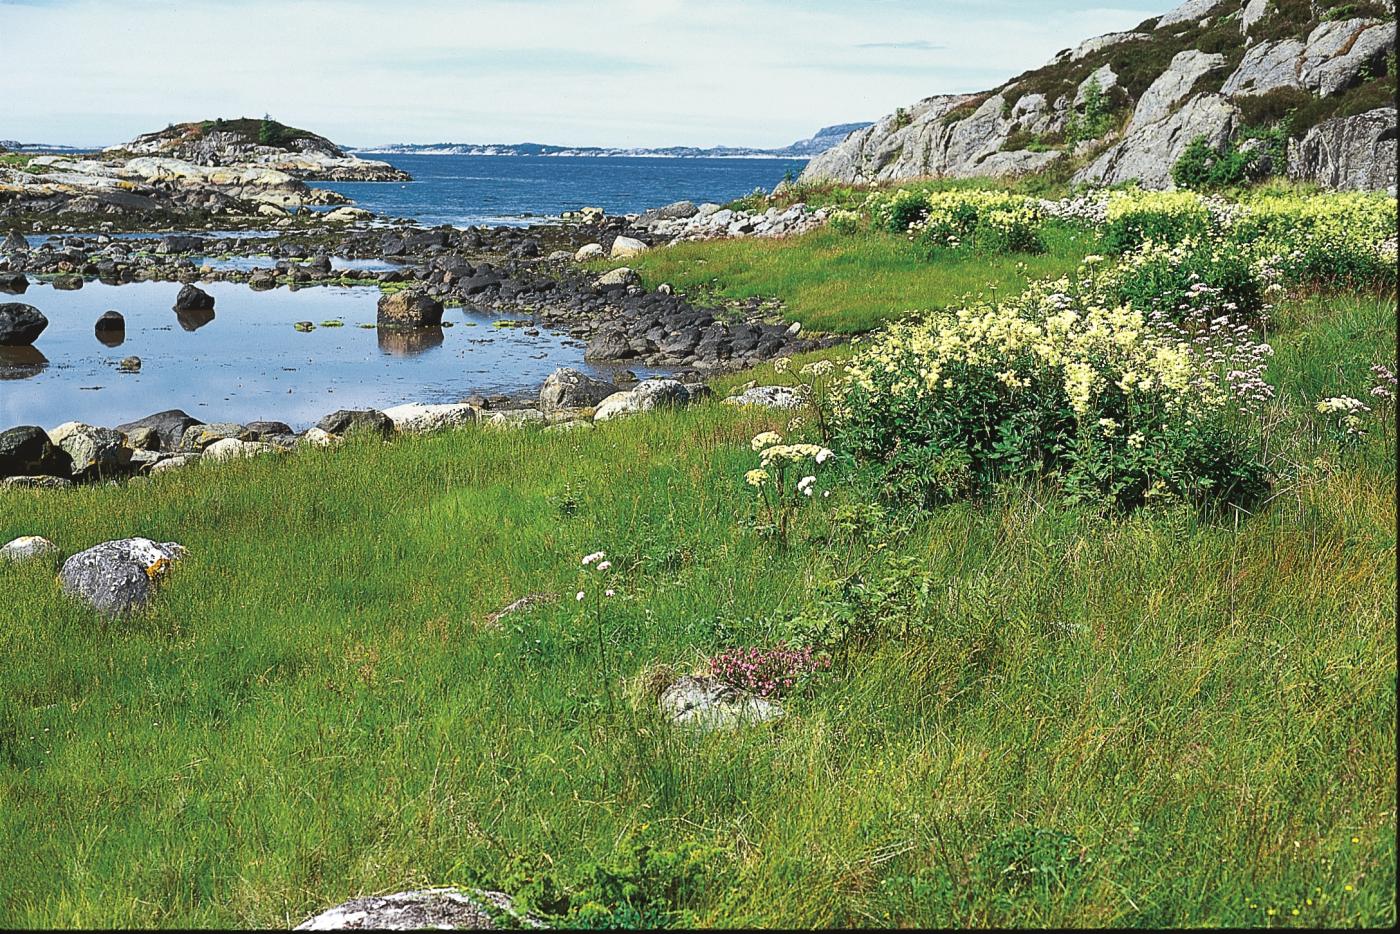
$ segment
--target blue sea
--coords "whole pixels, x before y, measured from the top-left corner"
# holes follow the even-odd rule
[[[477,225],[524,225],[586,206],[597,206],[614,215],[637,212],[679,200],[726,202],[752,192],[757,186],[770,190],[787,175],[800,175],[806,160],[782,159],[712,159],[696,158],[398,155],[368,154],[363,157],[389,162],[413,175],[413,182],[319,182],[313,184],[348,195],[359,206],[379,214],[412,218],[426,224]]]

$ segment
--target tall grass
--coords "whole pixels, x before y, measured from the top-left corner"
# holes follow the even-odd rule
[[[104,622],[60,595],[50,566],[0,567],[0,924],[12,926],[283,926],[349,896],[443,882],[500,882],[521,861],[565,876],[635,837],[662,848],[693,840],[715,845],[708,880],[681,905],[707,925],[1387,925],[1395,922],[1395,442],[1392,428],[1345,447],[1319,430],[1309,407],[1319,394],[1360,393],[1367,365],[1394,357],[1394,299],[1309,300],[1280,316],[1273,462],[1283,481],[1260,514],[1210,522],[1178,509],[1107,520],[1032,487],[910,518],[907,531],[841,532],[832,515],[868,502],[859,472],[843,474],[830,499],[813,501],[786,550],[756,534],[741,473],[753,462],[747,439],[782,418],[716,404],[634,418],[573,434],[471,430],[173,472],[143,483],[60,492],[0,491],[0,538],[43,533],[68,552],[132,533],[181,542],[191,551],[148,613]],[[573,601],[582,553],[607,549],[619,594],[606,615],[611,666],[636,681],[662,663],[682,671],[721,646],[773,642],[857,570],[867,585],[900,560],[928,578],[928,592],[893,629],[853,645],[776,726],[703,737],[666,727],[648,703],[609,709],[593,640]],[[1038,878],[1010,867],[1030,830],[1061,833],[1055,873]],[[531,592],[561,598],[488,625],[488,614]]]

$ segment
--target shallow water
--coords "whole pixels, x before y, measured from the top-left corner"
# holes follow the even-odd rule
[[[502,316],[449,307],[443,318],[454,326],[402,335],[357,327],[375,321],[379,292],[376,288],[321,286],[256,292],[239,283],[205,283],[199,286],[216,298],[214,313],[177,313],[171,309],[180,283],[147,282],[113,286],[90,281],[79,291],[58,291],[46,283],[33,283],[23,296],[2,295],[0,300],[26,302],[39,308],[51,322],[32,348],[0,348],[0,428],[33,423],[49,428],[70,420],[111,426],[169,408],[180,408],[206,421],[280,420],[302,429],[337,408],[381,408],[404,402],[453,402],[471,394],[531,391],[557,366],[573,366],[606,376],[610,369],[584,365],[580,343],[544,329],[532,337],[522,328],[492,326]],[[94,322],[109,308],[125,316],[125,331],[117,336],[94,333]],[[128,355],[141,357],[140,373],[119,373],[117,363]],[[299,320],[318,325],[310,334],[292,329]],[[323,320],[342,319],[344,327],[320,327]]]

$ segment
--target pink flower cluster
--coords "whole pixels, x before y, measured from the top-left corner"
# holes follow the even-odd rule
[[[1371,367],[1371,372],[1376,380],[1376,384],[1369,393],[1374,397],[1391,402],[1396,398],[1397,384],[1397,375],[1392,368],[1383,364],[1379,364]]]
[[[830,660],[824,657],[815,659],[810,648],[792,649],[780,643],[773,647],[765,649],[751,647],[727,650],[709,659],[710,674],[715,678],[761,697],[778,696],[790,690],[806,676],[830,668]]]

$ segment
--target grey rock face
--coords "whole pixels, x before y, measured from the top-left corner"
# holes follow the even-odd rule
[[[69,422],[59,426],[49,433],[51,442],[71,458],[71,475],[77,479],[88,479],[115,475],[124,471],[131,460],[132,450],[126,445],[123,433],[114,429],[89,425],[77,422]]]
[[[663,714],[674,724],[706,731],[731,729],[777,719],[783,717],[783,710],[778,701],[747,695],[731,685],[706,677],[688,676],[680,679],[666,688],[659,697],[659,705]]]
[[[412,329],[441,326],[443,307],[441,302],[421,292],[412,289],[383,295],[378,302],[377,323],[380,328],[397,329]]]
[[[131,538],[105,542],[70,557],[61,567],[59,577],[64,592],[83,600],[102,613],[112,615],[127,613],[145,606],[171,565],[185,555],[185,548],[173,542],[157,543],[145,538]]]
[[[1102,49],[1127,42],[1139,41],[1150,38],[1150,33],[1126,31],[1106,34],[1085,40],[1071,50],[1067,50],[1058,54],[1054,60],[1058,62],[1069,61],[1077,61]]]
[[[370,410],[339,410],[324,417],[317,423],[317,427],[328,434],[335,436],[344,435],[352,431],[365,430],[387,438],[395,432],[394,422],[380,410]]]
[[[1193,21],[1198,21],[1212,14],[1219,8],[1225,5],[1226,0],[1189,0],[1160,17],[1154,29],[1160,30],[1165,27]]]
[[[1165,119],[1137,128],[1073,176],[1073,182],[1112,184],[1138,179],[1147,188],[1172,188],[1171,169],[1187,146],[1196,136],[1204,136],[1212,148],[1222,149],[1233,134],[1239,115],[1238,109],[1220,95],[1208,94],[1195,97]]]
[[[1272,0],[1248,0],[1241,11],[1241,30],[1243,35],[1247,36],[1254,25],[1258,23],[1267,14]]]
[[[1118,76],[1109,64],[1104,64],[1084,79],[1077,87],[1073,103],[1076,108],[1084,103],[1091,87],[1096,83],[1101,91],[1107,91],[1118,85]]]
[[[1193,49],[1178,53],[1172,60],[1167,70],[1150,85],[1138,101],[1128,132],[1135,128],[1156,122],[1169,116],[1173,108],[1188,96],[1198,80],[1225,63],[1225,56],[1220,54],[1209,54]]]
[[[1289,146],[1288,175],[1292,180],[1310,182],[1330,188],[1350,190],[1394,189],[1397,183],[1397,109],[1392,107],[1372,110],[1355,116],[1332,119],[1313,127],[1301,141]]]
[[[1289,39],[1260,43],[1249,48],[1240,64],[1223,85],[1222,93],[1230,96],[1257,95],[1281,88],[1302,88],[1323,96],[1337,94],[1357,83],[1366,69],[1374,69],[1394,45],[1396,34],[1396,23],[1361,18],[1349,20],[1324,22],[1314,29],[1304,41]]]
[[[575,409],[595,406],[609,396],[618,391],[618,387],[608,382],[594,378],[574,368],[562,367],[552,372],[546,379],[540,390],[539,399],[541,411],[548,413],[563,409]]]
[[[0,346],[31,346],[48,325],[48,320],[36,307],[24,303],[8,302],[0,304]]]
[[[511,915],[516,923],[535,928],[544,926],[536,919],[517,915],[508,896],[500,892],[485,890],[468,890],[445,887],[401,892],[383,896],[371,896],[352,899],[316,915],[294,928],[299,931],[354,930],[412,930],[435,929],[482,930],[497,929],[492,913]]]
[[[0,433],[0,477],[18,477],[49,476],[67,478],[71,475],[72,462],[68,454],[53,445],[47,433],[40,426],[19,426]]]
[[[178,409],[172,409],[150,415],[138,420],[117,426],[117,430],[124,432],[131,438],[142,429],[152,429],[160,441],[154,450],[173,451],[178,448],[186,430],[191,426],[204,424],[199,420]]]

